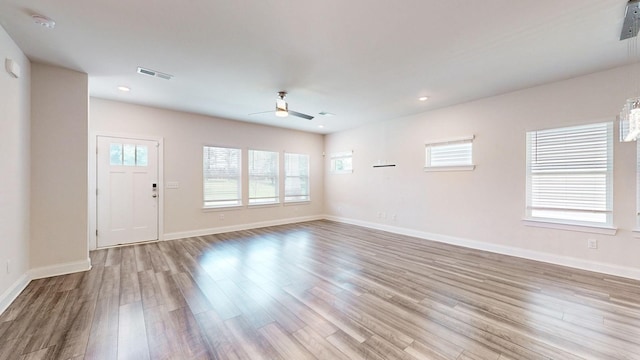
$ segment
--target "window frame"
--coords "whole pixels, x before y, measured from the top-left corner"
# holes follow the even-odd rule
[[[283,156],[284,158],[284,186],[283,199],[285,204],[308,202],[312,201],[311,200],[310,167],[311,157],[307,154],[294,153],[284,152]],[[288,162],[287,157],[291,155],[292,156],[294,155],[299,157],[303,156],[307,158],[306,175],[289,175],[288,170]],[[289,178],[302,178],[306,179],[306,195],[289,195],[287,186]]]
[[[216,145],[203,145],[202,149],[202,179],[203,183],[202,188],[203,193],[202,197],[203,205],[203,209],[215,209],[226,208],[243,207],[243,172],[242,149],[237,147],[222,146]],[[207,194],[206,185],[207,179],[205,165],[206,165],[205,161],[206,151],[207,148],[213,148],[237,151],[237,176],[235,177],[237,182],[237,199],[219,200],[207,200]],[[215,202],[220,202],[219,204],[215,204]]]
[[[548,227],[576,230],[580,227],[589,228],[613,229],[613,172],[614,138],[613,121],[559,127],[546,129],[526,131],[526,178],[525,221],[536,223],[547,223],[561,225]],[[604,210],[589,209],[533,207],[533,172],[532,168],[533,134],[545,133],[555,135],[551,132],[557,132],[556,136],[560,137],[562,132],[573,131],[577,133],[588,131],[589,128],[595,128],[602,125],[605,138],[599,140],[606,142],[606,170],[589,171],[585,168],[572,170],[564,168],[559,169],[554,173],[559,175],[566,174],[575,178],[578,175],[604,175],[605,183]],[[554,211],[576,214],[583,213],[588,214],[604,214],[604,221],[591,221],[582,219],[566,219],[548,216],[534,216],[533,213],[536,208],[540,211]],[[539,170],[541,175],[554,175],[552,170]],[[567,148],[555,148],[566,151]],[[600,232],[596,230],[588,232]],[[587,161],[585,157],[582,162]],[[584,153],[583,149],[579,150]]]
[[[428,172],[439,171],[471,171],[475,169],[475,165],[473,159],[473,143],[475,139],[475,135],[468,136],[460,137],[449,139],[429,141],[425,142],[425,156],[424,171]],[[432,153],[434,148],[443,148],[450,146],[460,145],[461,144],[468,144],[470,148],[469,151],[469,156],[468,163],[460,164],[452,163],[441,165],[433,165],[433,157]]]
[[[340,152],[330,153],[330,174],[348,174],[353,173],[353,151],[344,151]],[[351,167],[348,169],[343,169],[339,170],[335,168],[339,160],[343,160],[345,159],[350,159]]]

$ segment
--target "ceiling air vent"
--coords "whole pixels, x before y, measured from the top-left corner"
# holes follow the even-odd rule
[[[168,74],[149,69],[141,67],[137,67],[137,73],[151,76],[167,80],[169,80],[174,76],[169,74]]]

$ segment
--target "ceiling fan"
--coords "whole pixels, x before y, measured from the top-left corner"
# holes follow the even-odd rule
[[[314,118],[313,116],[291,110],[288,107],[288,103],[284,100],[287,94],[286,90],[278,92],[278,97],[276,101],[275,115],[279,117],[286,117],[290,115],[310,120]],[[273,112],[273,110],[268,111],[252,113],[248,115],[253,115]]]

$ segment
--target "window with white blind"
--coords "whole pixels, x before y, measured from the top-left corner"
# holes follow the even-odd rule
[[[293,202],[308,201],[310,200],[309,189],[309,155],[303,154],[284,153],[285,169],[285,191],[284,202]]]
[[[467,137],[443,141],[428,142],[425,146],[426,156],[425,167],[425,171],[443,171],[466,170],[473,170],[475,167],[473,163],[473,142],[474,136]]]
[[[527,132],[527,217],[536,220],[548,220],[561,223],[611,226],[612,219],[613,125],[612,122],[575,126]]]
[[[333,153],[330,156],[330,172],[336,174],[353,173],[353,168],[352,163],[353,153],[352,151]]]
[[[255,204],[273,204],[279,202],[279,186],[278,179],[279,167],[278,163],[279,153],[270,151],[248,150],[248,164],[249,190],[248,201],[250,205]]]
[[[242,205],[241,190],[241,149],[207,146],[203,146],[203,179],[204,207],[214,207],[237,206]]]
[[[637,163],[636,186],[636,224],[637,228],[640,228],[640,141],[637,141],[636,148],[637,146],[637,155],[636,159]]]

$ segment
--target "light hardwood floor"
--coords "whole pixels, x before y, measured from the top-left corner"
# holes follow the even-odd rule
[[[619,359],[640,359],[640,282],[426,241],[328,221],[305,223],[95,251],[91,253],[93,267],[91,271],[33,281],[0,318],[0,359],[316,359]]]

